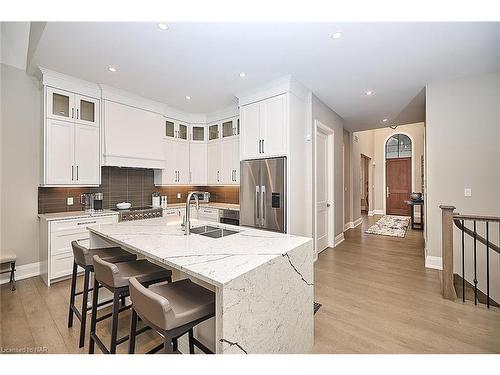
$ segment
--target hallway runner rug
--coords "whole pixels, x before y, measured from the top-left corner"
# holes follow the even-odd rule
[[[405,216],[385,215],[380,219],[373,225],[365,231],[365,233],[372,234],[390,236],[404,238],[408,227],[410,222],[410,218]]]

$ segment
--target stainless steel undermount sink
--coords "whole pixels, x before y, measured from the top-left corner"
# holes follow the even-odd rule
[[[237,231],[221,228],[219,228],[219,229],[202,233],[199,235],[201,235],[212,238],[217,238],[226,237],[233,234],[240,233]]]
[[[205,226],[195,227],[190,229],[190,233],[197,234],[199,234],[211,231],[217,230],[220,228],[212,226],[204,225]]]

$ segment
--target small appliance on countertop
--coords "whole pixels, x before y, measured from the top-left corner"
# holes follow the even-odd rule
[[[94,211],[100,212],[103,211],[103,198],[104,194],[100,192],[101,193],[94,193],[93,196],[93,205]]]

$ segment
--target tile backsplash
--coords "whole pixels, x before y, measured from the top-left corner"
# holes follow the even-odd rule
[[[114,208],[118,202],[129,202],[135,207],[147,206],[151,205],[151,196],[156,190],[162,195],[168,195],[168,203],[181,203],[185,201],[188,192],[194,190],[208,191],[211,195],[210,201],[239,204],[239,186],[167,186],[158,187],[154,185],[154,171],[150,169],[109,167],[102,167],[102,184],[98,187],[87,188],[75,187],[38,187],[38,213],[48,213],[70,211],[78,211],[82,209],[80,202],[80,193],[99,192],[104,193],[103,208]],[[67,205],[67,197],[73,197],[73,205]],[[177,193],[181,193],[181,198],[177,199]]]

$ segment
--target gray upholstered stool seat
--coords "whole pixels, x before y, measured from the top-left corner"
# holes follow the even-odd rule
[[[98,255],[94,255],[93,259],[94,275],[94,287],[90,333],[89,354],[94,353],[95,344],[97,344],[103,353],[107,353],[114,354],[118,345],[128,340],[130,336],[127,336],[117,339],[118,325],[118,316],[120,312],[132,306],[119,306],[119,301],[129,295],[129,279],[134,277],[138,282],[147,286],[166,281],[171,282],[171,271],[147,261],[148,260],[139,260],[117,263],[112,263],[102,259]],[[113,293],[113,308],[112,313],[98,317],[97,313],[99,286],[103,286]],[[96,330],[96,323],[110,317],[112,318],[111,337],[111,341],[109,350],[97,335]],[[151,328],[147,326],[145,326],[139,333]]]
[[[110,247],[104,248],[88,249],[82,246],[76,241],[72,241],[73,253],[77,264],[82,267],[87,266],[93,266],[93,256],[97,254],[100,258],[112,263],[131,261],[135,260],[137,258],[135,254],[132,254],[126,251],[119,247]]]
[[[10,269],[8,270],[1,271],[0,274],[6,273],[10,273],[10,278],[9,283],[11,283],[12,284],[11,289],[13,292],[16,288],[15,287],[15,271],[16,259],[16,255],[14,252],[6,250],[0,250],[0,265],[6,264],[10,264]]]
[[[189,278],[164,285],[158,285],[145,288],[136,278],[130,278],[129,292],[132,303],[132,314],[129,353],[136,351],[134,347],[135,331],[138,316],[147,324],[164,336],[164,348],[166,353],[170,353],[176,350],[177,343],[176,339],[187,332],[189,333],[189,339],[190,353],[194,353],[194,344],[205,352],[210,352],[206,347],[193,337],[193,327],[215,315],[215,293],[193,282]]]
[[[114,263],[132,261],[136,259],[136,255],[128,252],[119,247],[112,247],[89,249],[83,246],[76,241],[71,242],[74,258],[70,296],[70,301],[68,321],[68,327],[72,327],[74,314],[80,321],[80,334],[79,347],[84,347],[87,312],[92,308],[88,306],[88,293],[93,290],[90,286],[90,273],[94,271],[93,266],[93,256],[97,255],[106,261]],[[77,292],[76,290],[78,267],[84,268],[84,282],[83,291]],[[83,294],[82,305],[80,312],[75,305],[75,297]],[[111,302],[112,301],[105,301],[98,304],[101,306]]]
[[[99,282],[115,288],[128,287],[129,283],[129,278],[134,277],[141,283],[147,283],[154,280],[171,276],[171,271],[145,260],[146,259],[114,264],[109,263],[109,265],[102,266],[103,259],[97,256],[94,259],[94,267],[98,275]],[[99,268],[100,272],[96,270]]]

